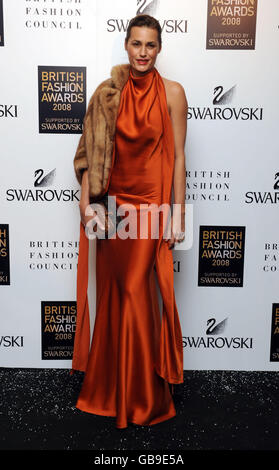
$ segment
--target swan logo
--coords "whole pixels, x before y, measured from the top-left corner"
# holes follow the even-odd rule
[[[170,33],[187,33],[188,23],[186,19],[165,19],[161,21],[158,20],[161,26],[163,32]],[[157,16],[157,11],[159,4],[159,0],[150,0],[152,1],[144,0],[137,0],[136,8],[136,12],[135,16],[142,14],[148,14],[152,16]],[[129,21],[131,19],[115,18],[111,18],[107,20],[107,32],[126,32],[128,27]]]
[[[246,195],[245,203],[250,204],[275,204],[279,203],[279,172],[275,172],[274,178],[273,191],[266,191],[262,192],[258,191],[250,191],[246,192],[245,197]]]
[[[44,187],[52,185],[54,181],[54,179],[56,175],[56,169],[51,170],[50,172],[45,175],[44,174],[44,170],[42,169],[38,169],[36,170],[35,171],[35,177],[34,186],[37,187]]]
[[[224,332],[225,328],[227,324],[228,319],[226,318],[220,322],[218,323],[217,323],[215,318],[210,318],[212,319],[207,320],[207,325],[206,334],[209,335],[216,335]]]
[[[237,108],[228,106],[224,106],[234,100],[236,89],[236,85],[233,85],[232,87],[225,91],[223,85],[217,85],[213,90],[213,98],[212,103],[214,107],[188,107],[188,119],[205,120],[259,120],[259,121],[263,119],[263,108],[259,107],[255,108],[251,107],[243,107]]]
[[[10,285],[10,264],[9,257],[10,259],[9,252],[10,252],[9,245],[9,225],[7,224],[0,224],[0,286],[3,285]]]
[[[213,105],[223,105],[228,103],[231,102],[235,94],[235,91],[236,85],[233,86],[228,90],[224,92],[224,88],[221,85],[214,88],[214,92]]]
[[[190,337],[183,337],[183,343],[184,347],[192,349],[194,348],[215,349],[221,349],[225,348],[230,349],[253,349],[253,338],[249,337],[234,337],[220,336],[227,329],[228,323],[228,317],[218,323],[216,318],[211,318],[207,320],[206,329],[206,336]]]
[[[3,4],[2,0],[0,0],[0,46],[4,46],[4,28],[3,11]]]
[[[27,189],[11,189],[11,188],[6,191],[6,201],[31,202],[68,202],[79,201],[78,196],[79,190],[67,189],[34,189],[36,190],[25,188]],[[34,173],[34,179],[35,177],[34,186],[36,188],[44,188],[53,185],[56,174],[56,169],[54,169],[49,172],[45,174],[44,169],[37,169]]]
[[[137,0],[137,8],[136,15],[144,14],[153,15],[155,14],[159,1],[157,0],[150,0],[148,3],[148,0]]]

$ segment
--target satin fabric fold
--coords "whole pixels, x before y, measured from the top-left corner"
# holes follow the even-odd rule
[[[176,412],[167,383],[183,383],[183,350],[182,335],[175,297],[173,281],[173,255],[163,237],[167,217],[159,217],[159,238],[152,238],[154,230],[148,215],[143,222],[141,204],[170,207],[175,155],[173,129],[168,111],[164,83],[155,67],[143,76],[135,77],[130,70],[129,79],[122,90],[116,126],[113,164],[108,185],[108,195],[115,196],[117,207],[132,204],[135,209],[133,218],[137,238],[120,239],[121,230],[114,239],[97,240],[96,261],[96,317],[90,351],[89,315],[87,294],[88,270],[85,266],[88,259],[88,241],[81,223],[77,284],[77,325],[72,368],[86,372],[82,388],[76,406],[84,411],[116,417],[116,427],[127,427],[128,422],[145,425],[151,425],[175,416]],[[160,315],[155,276],[155,272],[162,300],[162,315]],[[147,235],[145,239],[139,238],[142,227]]]

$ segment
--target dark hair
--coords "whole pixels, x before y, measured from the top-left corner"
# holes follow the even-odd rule
[[[162,30],[160,25],[157,19],[149,15],[145,14],[141,14],[136,16],[129,21],[128,27],[126,33],[125,41],[127,42],[130,37],[131,29],[131,28],[135,26],[140,26],[138,27],[144,26],[148,27],[152,29],[156,29],[158,34],[158,38],[160,49],[162,44],[162,40],[161,36]]]

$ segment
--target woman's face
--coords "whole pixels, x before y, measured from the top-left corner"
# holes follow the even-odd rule
[[[151,28],[144,26],[133,26],[131,29],[130,36],[127,43],[125,40],[125,50],[127,51],[130,64],[132,68],[132,72],[134,76],[140,76],[152,69],[156,61],[157,55],[161,50],[158,39],[158,33],[156,29]]]

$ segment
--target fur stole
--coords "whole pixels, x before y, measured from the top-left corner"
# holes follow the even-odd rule
[[[82,172],[88,168],[89,192],[90,202],[100,200],[108,190],[110,173],[112,168],[112,160],[114,141],[115,128],[120,100],[121,92],[129,77],[130,63],[113,66],[111,70],[111,77],[100,83],[93,94],[89,102],[83,122],[83,132],[80,138],[74,159],[74,167],[76,178],[81,186],[82,180]]]

